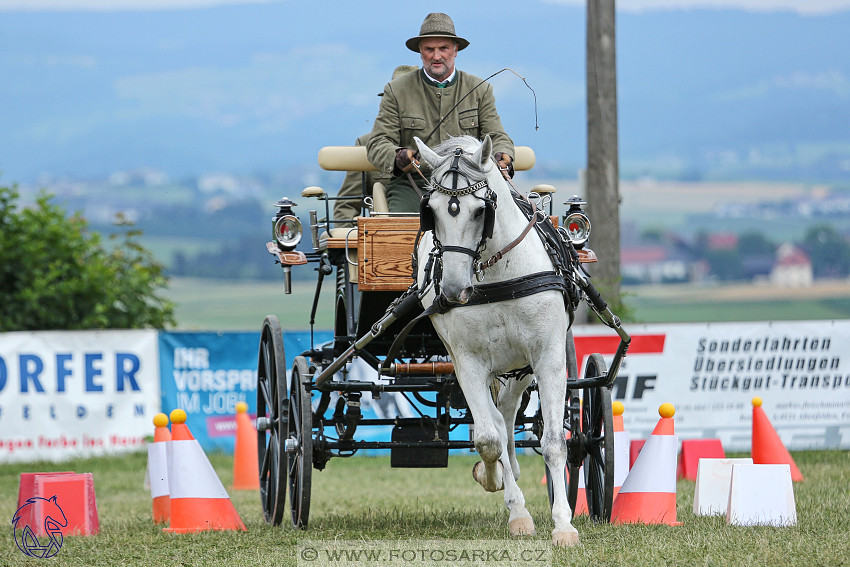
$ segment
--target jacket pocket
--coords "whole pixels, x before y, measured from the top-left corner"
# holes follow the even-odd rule
[[[418,115],[407,114],[402,116],[401,120],[402,124],[402,128],[406,130],[422,130],[426,127],[426,122],[424,116]]]
[[[480,127],[478,117],[478,108],[473,108],[460,111],[458,117],[459,125],[461,129],[469,131],[470,130],[476,130]]]

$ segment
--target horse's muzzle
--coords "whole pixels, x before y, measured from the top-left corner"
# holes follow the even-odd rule
[[[443,293],[444,300],[448,303],[458,305],[465,305],[471,299],[474,287],[468,286],[455,293],[444,288]]]

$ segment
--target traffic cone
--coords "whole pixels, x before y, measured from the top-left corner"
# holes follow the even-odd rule
[[[659,409],[660,419],[651,435],[644,445],[613,503],[612,523],[634,523],[680,525],[676,520],[676,483],[678,438],[675,434],[673,417],[675,410],[671,403],[663,403]]]
[[[185,423],[187,414],[179,408],[171,412],[170,416],[172,424],[172,441],[167,442],[167,454],[169,489],[171,500],[171,525],[162,531],[182,533],[212,530],[247,530],[221,482],[200,445],[194,438]]]
[[[163,413],[158,413],[154,416],[153,423],[155,427],[154,436],[154,442],[148,445],[148,459],[147,474],[149,481],[152,500],[152,513],[154,523],[168,523],[171,509],[168,480],[167,446],[166,442],[171,441],[172,437],[168,427],[168,416]]]
[[[618,401],[612,403],[614,434],[615,463],[614,480],[614,499],[618,495],[628,475],[630,467],[630,434],[625,430],[623,421],[624,405]]]
[[[234,453],[233,480],[233,490],[260,490],[259,477],[257,432],[247,412],[248,404],[240,400],[236,405],[236,435]]]
[[[752,429],[751,454],[754,464],[789,464],[791,471],[792,481],[798,482],[803,480],[803,476],[766,415],[762,407],[762,399],[755,396],[752,400],[753,409],[752,416]]]

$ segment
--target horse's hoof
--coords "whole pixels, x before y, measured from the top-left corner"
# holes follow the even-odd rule
[[[517,518],[509,522],[510,535],[513,537],[524,536],[531,536],[535,535],[535,528],[534,523],[531,517],[525,517],[523,518]]]
[[[473,467],[472,476],[487,492],[496,492],[504,489],[503,468],[501,462],[497,461],[497,466],[500,470],[499,471],[497,483],[495,485],[489,485],[487,482],[484,461],[477,461]]]
[[[552,541],[554,546],[559,547],[571,547],[579,544],[579,536],[577,531],[574,527],[571,531],[562,529],[555,529],[552,533]]]

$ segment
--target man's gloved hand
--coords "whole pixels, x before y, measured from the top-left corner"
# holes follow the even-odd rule
[[[396,152],[394,166],[398,173],[403,173],[409,171],[414,165],[414,161],[418,166],[417,153],[412,150],[405,148],[399,148]]]
[[[505,153],[501,152],[496,152],[493,156],[500,170],[506,173],[509,178],[513,178],[515,173],[513,164],[511,156]]]

